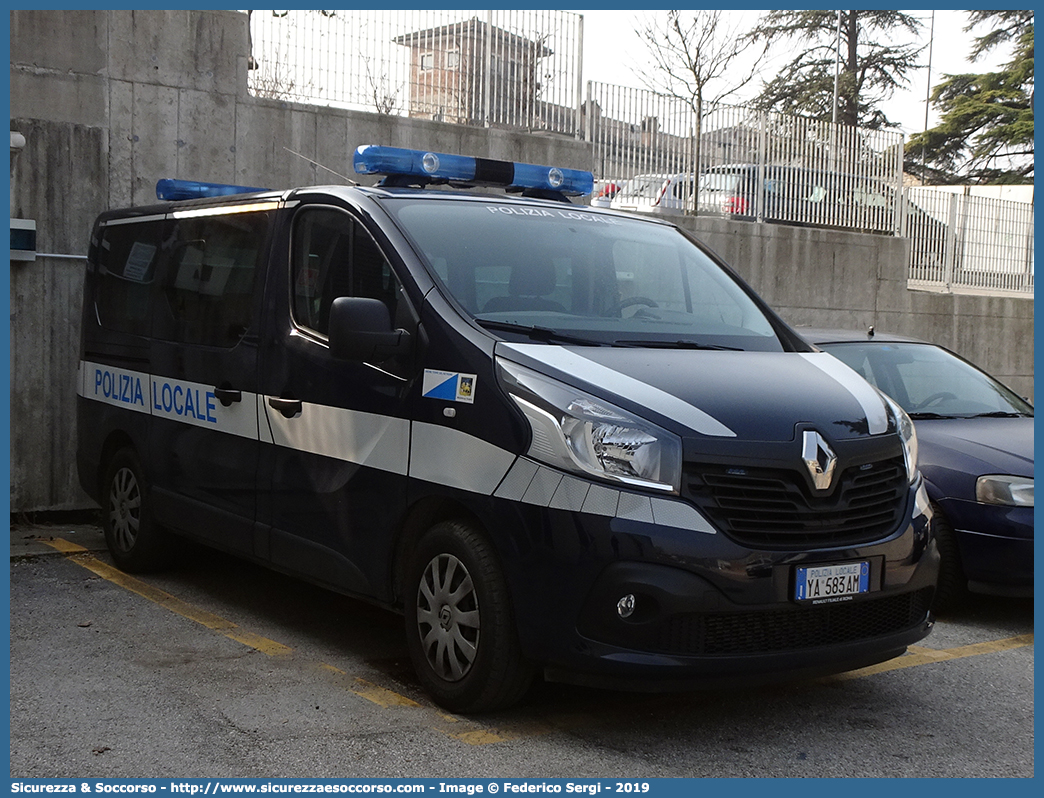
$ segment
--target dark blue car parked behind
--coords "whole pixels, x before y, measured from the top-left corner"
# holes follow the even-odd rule
[[[800,330],[806,339],[837,357],[901,405],[916,423],[919,445],[919,462],[935,512],[936,532],[942,558],[940,582],[933,608],[944,611],[959,605],[969,592],[1016,596],[1033,595],[1033,406],[987,374],[944,348],[911,338],[832,330]]]

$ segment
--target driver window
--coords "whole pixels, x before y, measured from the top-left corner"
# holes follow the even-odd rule
[[[390,318],[397,319],[400,306],[400,286],[388,262],[373,239],[360,223],[343,211],[329,208],[311,209],[306,208],[294,219],[293,252],[291,264],[292,308],[293,318],[298,325],[324,335],[328,334],[330,309],[335,298],[343,296],[367,297],[381,300],[389,309]]]

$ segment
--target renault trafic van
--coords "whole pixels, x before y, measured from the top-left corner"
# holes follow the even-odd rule
[[[706,247],[670,223],[574,205],[567,198],[591,192],[591,173],[367,145],[353,155],[357,173],[384,177],[375,187],[325,186],[245,193],[234,187],[161,180],[157,205],[102,213],[92,231],[85,287],[78,406],[78,470],[83,487],[103,508],[105,537],[115,564],[130,572],[159,568],[184,536],[403,613],[408,649],[419,678],[437,703],[458,712],[503,708],[523,696],[533,677],[636,689],[687,688],[843,671],[892,658],[929,633],[938,561],[912,424],[904,412],[836,359],[808,345]],[[475,192],[473,185],[508,187],[508,193]]]

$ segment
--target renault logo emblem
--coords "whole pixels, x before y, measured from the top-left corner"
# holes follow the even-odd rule
[[[812,478],[816,490],[828,490],[831,486],[837,461],[837,457],[821,434],[813,430],[804,430],[803,435],[802,458]]]

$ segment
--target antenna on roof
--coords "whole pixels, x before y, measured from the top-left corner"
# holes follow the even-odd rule
[[[290,153],[299,157],[318,167],[330,172],[344,180],[349,184],[353,186],[361,185],[358,182],[341,174],[330,168],[300,153],[294,151],[284,146],[283,149]]]

